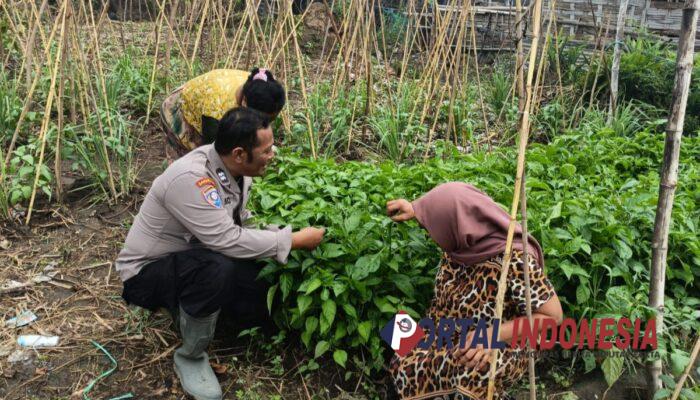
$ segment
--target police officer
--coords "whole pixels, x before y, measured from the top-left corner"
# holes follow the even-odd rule
[[[261,266],[254,260],[271,257],[285,264],[291,249],[313,249],[319,245],[325,232],[323,228],[308,227],[293,233],[291,227],[254,229],[246,225],[251,215],[245,207],[253,177],[262,175],[274,155],[272,130],[264,116],[251,109],[242,107],[230,110],[222,117],[214,144],[201,146],[176,161],[155,179],[139,210],[116,262],[116,268],[124,282],[123,297],[127,302],[152,310],[164,307],[171,311],[182,335],[182,345],[174,354],[175,369],[186,392],[198,399],[220,399],[222,395],[219,383],[209,364],[206,349],[213,336],[217,319],[221,309],[232,314],[236,322],[251,323],[269,322],[266,301],[267,286],[256,278]]]

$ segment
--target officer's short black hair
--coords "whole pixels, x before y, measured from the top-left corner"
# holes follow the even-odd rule
[[[247,80],[242,89],[242,94],[245,99],[247,106],[264,113],[271,114],[278,114],[285,105],[285,92],[283,86],[277,81],[269,70],[264,69],[254,68],[249,75]],[[264,73],[264,79],[260,78]]]
[[[214,145],[216,152],[222,155],[229,154],[234,148],[241,147],[248,153],[248,162],[253,161],[253,150],[258,144],[257,130],[266,129],[269,125],[269,119],[257,111],[247,107],[237,107],[229,110],[220,120]]]

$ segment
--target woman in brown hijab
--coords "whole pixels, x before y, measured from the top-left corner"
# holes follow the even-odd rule
[[[402,199],[388,201],[387,212],[395,222],[402,222],[415,218],[445,253],[436,277],[434,296],[427,316],[437,323],[440,318],[469,318],[486,321],[488,328],[487,338],[491,341],[497,291],[510,216],[488,196],[470,185],[457,182],[441,184],[413,202]],[[431,348],[426,350],[417,347],[405,357],[395,356],[391,363],[391,372],[397,392],[402,399],[457,399],[480,400],[486,398],[489,371],[490,351],[498,351],[480,347],[469,348],[473,331],[467,337],[465,348],[437,349],[435,340]],[[513,334],[513,319],[526,315],[526,302],[522,255],[522,229],[517,226],[509,272],[503,315],[499,328],[499,339],[509,344]],[[551,284],[545,275],[542,250],[536,240],[530,236],[528,240],[528,251],[533,319],[551,318],[560,323],[563,317],[560,303]],[[504,390],[522,378],[527,368],[527,357],[519,356],[519,350],[506,347],[499,358],[496,379],[496,399],[508,398]],[[455,334],[455,345],[459,337]]]

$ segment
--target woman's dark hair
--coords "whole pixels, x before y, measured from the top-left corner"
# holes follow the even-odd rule
[[[242,95],[246,102],[246,106],[267,114],[275,114],[279,113],[285,104],[285,92],[283,87],[280,83],[276,81],[272,73],[267,69],[254,68],[251,72],[247,80],[242,89]]]
[[[257,111],[247,107],[237,107],[226,112],[219,122],[217,135],[214,144],[215,150],[220,154],[227,154],[237,147],[243,148],[248,154],[248,162],[253,161],[253,149],[258,145],[257,130],[268,128],[269,124],[268,118]]]

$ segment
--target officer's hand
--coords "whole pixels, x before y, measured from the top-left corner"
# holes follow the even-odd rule
[[[297,232],[292,232],[292,249],[299,249],[312,250],[316,248],[322,241],[325,233],[325,228],[306,227]]]
[[[398,199],[394,200],[388,201],[386,206],[387,210],[387,215],[389,215],[393,221],[397,222],[401,222],[410,220],[414,218],[415,216],[414,210],[412,204],[408,201],[404,199]]]

